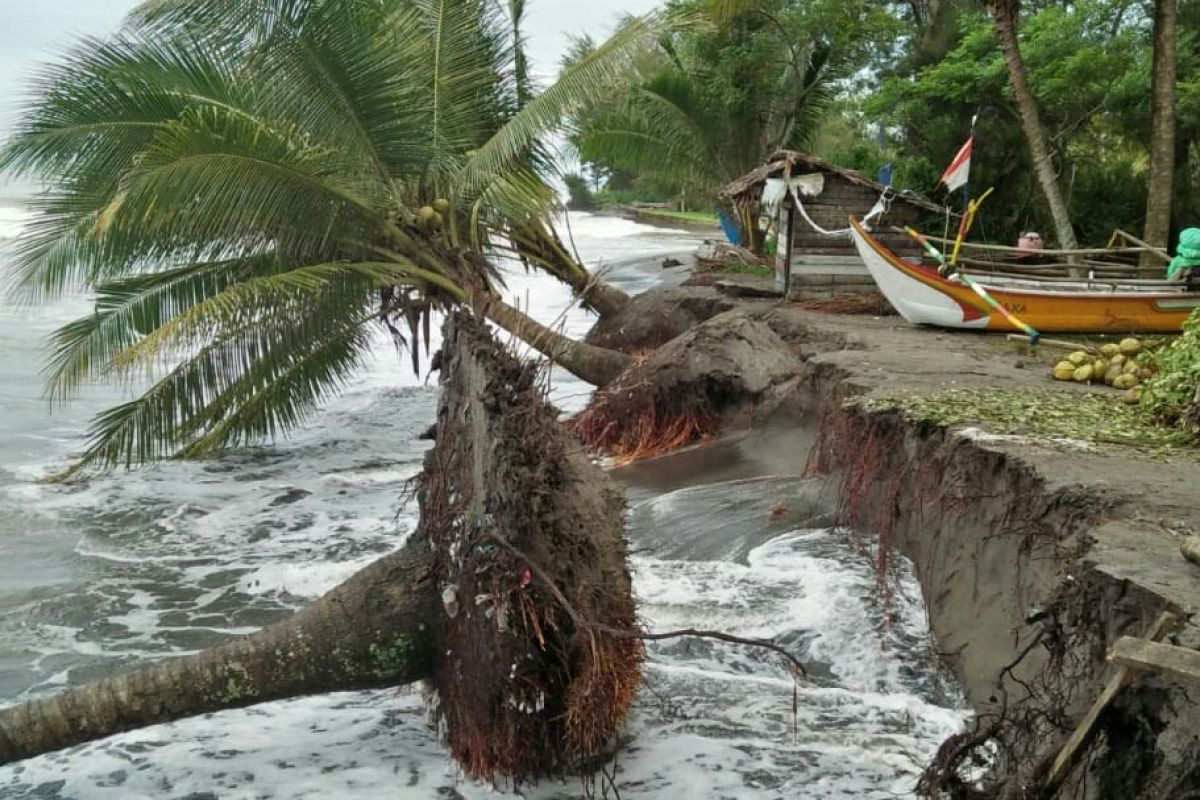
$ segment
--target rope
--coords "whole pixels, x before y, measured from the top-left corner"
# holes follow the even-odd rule
[[[797,209],[803,218],[815,232],[825,236],[847,238],[851,236],[853,230],[849,227],[833,231],[827,230],[818,225],[809,215],[800,199],[800,195],[795,186],[791,186],[791,195]],[[876,203],[862,220],[864,227],[870,229],[873,219],[889,212],[892,199],[892,193],[890,189],[885,189]]]

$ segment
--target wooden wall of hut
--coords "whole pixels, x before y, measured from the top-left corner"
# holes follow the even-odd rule
[[[872,188],[855,184],[836,174],[825,173],[825,186],[823,192],[815,198],[802,197],[804,208],[815,223],[826,230],[842,230],[848,227],[849,216],[863,217],[872,209],[879,198],[878,192]],[[851,238],[826,236],[816,231],[797,212],[792,232],[793,274],[803,270],[803,260],[806,255],[827,256],[857,256]],[[884,227],[911,225],[918,227],[923,219],[927,219],[930,213],[897,197],[882,222]],[[901,257],[920,257],[921,247],[910,237],[885,230],[878,230],[878,238]]]

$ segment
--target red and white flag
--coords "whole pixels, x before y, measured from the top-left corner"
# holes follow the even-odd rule
[[[966,185],[969,181],[974,137],[972,135],[962,147],[950,165],[941,177],[940,182],[945,183],[950,191],[954,191]]]

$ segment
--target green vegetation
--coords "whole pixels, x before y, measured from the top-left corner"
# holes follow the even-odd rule
[[[736,263],[731,263],[723,265],[715,271],[723,273],[740,274],[760,278],[775,278],[775,270],[769,266],[758,264]]]
[[[633,20],[536,98],[528,95],[521,78],[519,14],[508,17],[490,0],[429,4],[399,1],[289,0],[283,13],[275,0],[164,0],[141,5],[122,34],[107,40],[87,40],[44,72],[0,163],[9,173],[36,176],[52,188],[35,202],[42,219],[28,228],[16,245],[15,270],[20,292],[40,300],[83,289],[96,297],[94,311],[56,333],[48,371],[50,398],[62,402],[90,378],[129,380],[153,371],[158,379],[143,395],[97,416],[79,466],[115,466],[174,456],[194,456],[280,434],[298,424],[358,370],[379,327],[416,355],[428,341],[431,312],[467,303],[521,335],[531,333],[572,371],[607,357],[610,373],[625,357],[594,348],[572,367],[562,356],[587,349],[540,329],[494,295],[496,253],[512,252],[578,288],[592,279],[560,246],[552,226],[558,199],[549,182],[555,163],[541,141],[576,108],[597,100],[635,51],[679,21],[660,16]]]
[[[720,223],[716,214],[705,212],[685,212],[651,208],[649,209],[639,209],[638,214],[645,217],[658,218],[670,220],[676,220],[693,223],[706,224],[715,226]]]
[[[1193,438],[1200,438],[1200,312],[1194,312],[1185,325],[1183,335],[1155,351],[1151,359],[1158,372],[1146,383],[1140,408],[1149,419],[1171,427]]]
[[[609,99],[575,115],[572,142],[592,173],[603,176],[611,189],[636,189],[683,199],[687,207],[716,208],[719,189],[758,165],[777,148],[806,148],[834,96],[836,83],[852,76],[872,47],[889,39],[897,21],[891,14],[866,1],[817,0],[803,3],[787,0],[720,2],[716,0],[673,0],[666,5],[676,13],[700,13],[709,24],[663,38],[634,57]],[[740,220],[745,242],[756,248],[762,244],[752,219]],[[565,63],[569,66],[590,51],[591,41],[580,39]]]
[[[1084,442],[1117,444],[1164,452],[1190,447],[1190,439],[1184,433],[1154,424],[1134,407],[1125,405],[1111,393],[999,388],[993,389],[955,389],[924,395],[899,395],[870,399],[866,405],[871,410],[901,410],[907,417],[949,427],[983,424],[992,433],[1022,435],[1048,439],[1067,439]]]

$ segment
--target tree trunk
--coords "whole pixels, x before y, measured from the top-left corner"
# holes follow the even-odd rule
[[[576,341],[541,324],[524,313],[482,290],[474,290],[470,296],[470,306],[478,314],[489,319],[580,379],[600,388],[612,381],[634,362],[627,354]]]
[[[1019,7],[1017,0],[996,0],[989,4],[1021,120],[1022,127],[1031,156],[1036,178],[1046,198],[1055,227],[1060,247],[1064,249],[1077,249],[1078,245],[1067,206],[1063,197],[1049,152],[1047,137],[1020,52],[1017,34],[1017,18]]]
[[[439,630],[437,663],[430,682],[437,694],[436,712],[455,760],[467,774],[481,779],[513,778],[518,784],[545,774],[588,767],[606,752],[615,739],[639,682],[643,648],[637,630],[625,539],[623,498],[613,482],[593,465],[574,437],[555,421],[556,414],[539,389],[539,369],[504,352],[469,314],[458,314],[447,327],[446,369],[466,378],[444,392],[439,412],[437,471],[428,468],[418,490],[422,499],[422,528],[428,530],[435,554],[435,572],[447,611]],[[486,420],[487,435],[477,429]]]
[[[626,307],[630,301],[630,297],[624,292],[590,274],[582,275],[571,273],[571,278],[568,282],[585,306],[593,310],[601,317],[609,316],[618,313]]]
[[[571,287],[584,306],[596,312],[601,318],[618,313],[628,305],[630,299],[627,294],[599,279],[571,257],[555,232],[536,222],[527,228],[514,233],[513,239],[518,254],[566,283]]]
[[[200,714],[314,693],[386,687],[428,678],[438,693],[435,708],[451,752],[468,775],[521,781],[597,762],[616,738],[639,682],[643,651],[637,628],[624,534],[624,502],[612,481],[591,463],[544,397],[537,368],[510,355],[470,313],[457,312],[447,320],[435,441],[416,488],[421,521],[404,548],[363,570],[300,613],[257,634],[198,654],[0,711],[0,764],[136,728]]]
[[[1155,0],[1151,138],[1149,152],[1148,192],[1144,238],[1147,243],[1164,249],[1169,246],[1175,165],[1176,23],[1178,0]],[[1151,254],[1143,254],[1143,263],[1149,265],[1159,263]]]
[[[387,687],[410,683],[431,674],[436,592],[427,582],[432,560],[428,544],[415,538],[403,549],[372,564],[293,617],[255,634],[189,657],[165,661],[136,672],[65,691],[58,695],[0,711],[0,765],[130,730],[215,711],[317,693]]]

